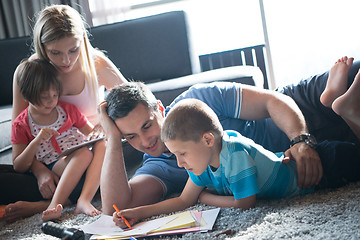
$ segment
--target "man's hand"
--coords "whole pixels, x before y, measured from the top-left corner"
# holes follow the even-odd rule
[[[297,143],[286,151],[284,154],[284,156],[296,161],[298,173],[298,186],[301,188],[309,188],[319,183],[323,175],[323,170],[321,162],[319,156],[315,150],[309,146],[304,143]]]
[[[114,121],[112,121],[108,115],[106,109],[108,103],[105,101],[104,101],[100,103],[98,107],[99,117],[100,123],[106,136],[109,137],[112,135],[114,136],[118,136],[120,140],[121,136],[121,133],[117,126],[115,125]]]

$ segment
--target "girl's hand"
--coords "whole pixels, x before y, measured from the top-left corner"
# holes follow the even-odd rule
[[[141,219],[139,210],[134,209],[128,209],[118,212],[114,212],[113,215],[113,221],[115,222],[116,226],[118,226],[124,229],[128,227],[122,218],[123,217],[128,221],[131,226],[132,226],[136,223]]]
[[[40,141],[40,143],[42,143],[49,139],[54,135],[56,136],[60,134],[55,130],[50,128],[42,128],[39,133],[36,137],[35,140]]]
[[[51,199],[55,193],[56,187],[59,181],[59,178],[54,172],[50,171],[40,175],[42,176],[38,178],[38,182],[39,190],[44,199]]]
[[[93,129],[88,136],[88,140],[91,140],[99,138],[105,136],[105,134],[104,130],[101,125],[102,124],[99,124],[95,125]]]
[[[59,181],[59,177],[52,171],[47,168],[44,164],[40,162],[35,160],[32,165],[31,169],[35,177],[37,178],[39,190],[41,194],[44,199],[51,199],[53,196],[56,189],[56,187]]]

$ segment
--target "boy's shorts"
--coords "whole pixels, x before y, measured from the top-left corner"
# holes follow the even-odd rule
[[[158,180],[162,184],[164,191],[163,197],[165,197],[175,193],[181,193],[188,179],[188,175],[187,171],[183,168],[179,168],[177,164],[176,158],[174,156],[169,158],[163,155],[159,157],[152,157],[146,154],[145,153],[143,165],[137,170],[132,178],[141,175],[148,175]]]

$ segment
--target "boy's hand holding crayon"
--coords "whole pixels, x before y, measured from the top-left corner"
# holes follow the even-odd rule
[[[142,218],[136,215],[140,212],[134,209],[129,209],[120,211],[116,206],[115,203],[113,206],[116,211],[113,215],[113,220],[117,226],[121,227],[122,228],[127,228],[132,229],[132,227],[131,226],[137,222]]]

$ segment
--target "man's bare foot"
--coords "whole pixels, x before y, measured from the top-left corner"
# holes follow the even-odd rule
[[[43,211],[42,220],[44,222],[55,219],[60,218],[61,214],[62,214],[63,206],[61,204],[57,204],[55,208],[48,208],[47,210]]]
[[[332,105],[332,109],[346,121],[347,121],[349,125],[356,135],[360,138],[360,68],[352,84],[346,92],[335,100]]]
[[[5,207],[5,212],[3,217],[6,222],[10,223],[22,218],[29,217],[41,212],[45,210],[49,206],[50,202],[48,201],[31,202],[23,201],[17,201],[17,202],[9,204]]]
[[[80,198],[79,197],[77,204],[76,209],[75,207],[74,213],[78,214],[83,213],[90,216],[96,216],[101,214],[101,211],[100,211],[93,206],[89,201],[80,200]]]
[[[335,99],[342,95],[346,92],[347,88],[347,79],[349,70],[353,63],[354,58],[349,58],[345,56],[337,61],[330,71],[325,90],[323,92],[320,97],[320,100],[323,105],[330,108]]]

